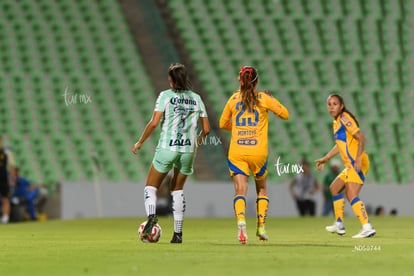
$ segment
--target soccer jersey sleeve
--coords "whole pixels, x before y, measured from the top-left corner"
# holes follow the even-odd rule
[[[200,117],[208,117],[208,116],[204,103],[201,98],[200,96],[199,100],[200,106]]]
[[[160,93],[156,101],[156,102],[155,106],[154,111],[157,111],[164,112],[165,110],[166,105],[165,102],[168,97],[166,97],[166,95],[165,91],[164,91]]]
[[[221,115],[219,123],[219,127],[227,130],[231,130],[232,129],[231,116],[232,118],[231,108],[230,104],[233,97],[231,97],[227,102]]]
[[[343,112],[340,118],[341,122],[345,127],[347,131],[353,135],[359,131],[360,130],[355,121],[348,113],[344,112]]]
[[[278,101],[275,97],[267,95],[266,93],[261,93],[261,97],[263,97],[264,101],[265,107],[270,110],[276,115],[282,119],[287,120],[289,117],[289,113],[287,108]]]

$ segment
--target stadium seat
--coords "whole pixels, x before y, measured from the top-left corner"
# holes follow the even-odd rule
[[[269,87],[277,92],[277,96],[290,110],[292,121],[280,123],[282,129],[276,133],[270,128],[270,137],[289,137],[289,142],[282,145],[276,138],[268,144],[275,150],[297,158],[301,153],[309,156],[326,152],[326,144],[333,145],[331,122],[326,112],[325,101],[328,94],[334,92],[343,95],[348,107],[357,117],[369,141],[367,147],[373,160],[374,172],[369,181],[381,183],[413,181],[406,169],[397,170],[390,160],[395,159],[400,164],[404,163],[396,157],[394,144],[412,144],[412,133],[408,130],[412,124],[407,103],[413,100],[412,93],[403,89],[412,86],[413,63],[407,58],[411,51],[413,42],[407,23],[411,19],[407,16],[414,7],[410,1],[393,2],[369,1],[278,1],[246,2],[244,6],[233,2],[210,1],[206,4],[193,3],[190,10],[183,0],[168,4],[190,53],[194,60],[198,73],[206,91],[215,91],[218,86],[234,82],[234,75],[226,72],[226,68],[233,66],[248,57],[251,63],[257,62],[261,78],[261,87]],[[218,103],[223,99],[216,96],[208,96],[218,114],[223,104]],[[192,22],[195,18],[196,26],[207,26],[209,30],[200,31],[184,21]],[[207,72],[200,63],[213,63],[212,69]],[[414,166],[413,158],[404,157],[404,162]],[[301,139],[296,139],[298,133],[302,133],[306,142],[304,146]],[[224,51],[217,42],[217,34],[223,42]],[[212,14],[212,19],[206,18],[206,13]],[[254,15],[250,16],[249,9],[254,9]],[[213,42],[203,47],[205,41]]]
[[[277,129],[271,131],[269,145],[276,151],[293,159],[325,153],[327,144],[332,145],[331,120],[326,111],[325,101],[328,93],[337,92],[343,95],[348,107],[357,116],[369,142],[366,147],[373,159],[374,182],[413,182],[413,175],[409,169],[413,166],[413,126],[410,105],[414,98],[410,89],[413,85],[414,64],[412,54],[414,39],[411,31],[413,6],[412,1],[307,1],[295,0],[243,2],[214,0],[205,2],[182,0],[166,2],[202,85],[208,103],[212,105],[213,112],[220,114],[226,100],[237,87],[236,83],[238,66],[248,64],[258,67],[260,75],[260,89],[270,89],[290,110],[291,120],[287,122],[275,122]],[[16,158],[21,163],[23,171],[34,178],[91,179],[93,175],[89,154],[95,145],[105,170],[103,176],[109,179],[143,179],[152,158],[152,150],[156,143],[156,137],[152,137],[142,155],[143,162],[135,162],[129,150],[152,113],[156,95],[141,58],[132,39],[118,2],[97,0],[68,2],[39,0],[14,2],[6,1],[1,4],[2,14],[0,18],[0,60],[2,64],[0,78],[1,133],[11,134],[16,153],[33,152]],[[67,105],[63,96],[66,88],[78,97],[89,94],[93,103]],[[401,145],[405,145],[407,155],[398,156]],[[270,179],[277,183],[280,179],[271,175]],[[280,143],[279,136],[288,142]]]
[[[90,155],[95,146],[92,142],[103,136],[114,137],[118,147],[130,147],[145,124],[137,118],[144,117],[148,120],[154,106],[148,106],[148,101],[155,102],[155,95],[148,76],[131,38],[120,8],[119,3],[95,1],[81,2],[58,2],[51,4],[45,0],[14,3],[2,3],[3,16],[0,20],[0,30],[4,33],[1,45],[8,45],[0,50],[0,58],[2,62],[1,76],[8,76],[7,79],[0,78],[0,100],[5,109],[2,116],[1,131],[6,134],[15,133],[10,143],[16,154],[16,159],[23,172],[34,181],[53,180],[71,180],[92,179],[93,175]],[[102,163],[106,165],[105,178],[110,180],[129,179],[142,180],[145,176],[130,170],[124,170],[112,163],[116,151],[111,140],[105,139],[98,147]],[[143,157],[141,162],[134,163],[136,170],[145,172],[151,161],[151,157]],[[115,159],[121,164],[132,163],[130,154],[123,150]],[[68,105],[64,99],[65,88],[72,95],[77,97],[77,102]],[[81,97],[88,94],[93,102],[87,104],[81,103]],[[128,114],[128,125],[124,125],[121,113]],[[151,150],[146,150],[141,154],[153,156]],[[133,139],[128,128],[132,128],[134,133]],[[147,143],[154,144],[151,139]]]

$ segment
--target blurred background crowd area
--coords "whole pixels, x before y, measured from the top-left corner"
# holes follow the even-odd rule
[[[131,148],[151,116],[157,94],[168,88],[167,69],[171,63],[182,62],[189,69],[194,90],[201,94],[206,104],[213,130],[210,136],[215,138],[198,149],[194,180],[229,180],[226,158],[229,135],[218,128],[218,119],[228,97],[236,90],[239,66],[250,65],[259,69],[259,89],[268,89],[290,110],[290,121],[270,120],[269,133],[269,184],[285,183],[289,175],[277,175],[274,166],[278,158],[285,164],[293,164],[304,158],[312,161],[326,153],[333,146],[332,119],[326,110],[326,97],[335,91],[343,96],[348,109],[356,115],[367,138],[366,149],[371,159],[371,169],[366,182],[382,184],[393,183],[414,183],[414,118],[413,114],[414,44],[414,0],[233,0],[229,1],[213,0],[79,0],[75,1],[53,0],[2,0],[0,5],[0,132],[25,177],[44,183],[57,183],[61,181],[92,181],[97,177],[110,181],[144,181],[158,138],[155,134],[148,140],[137,157],[131,154]]]

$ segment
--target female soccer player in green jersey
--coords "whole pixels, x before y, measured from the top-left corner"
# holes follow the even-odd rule
[[[182,231],[185,208],[185,201],[183,189],[187,176],[193,174],[193,164],[195,159],[197,143],[200,143],[203,138],[207,136],[210,131],[210,127],[205,106],[200,96],[191,90],[191,85],[185,66],[177,63],[170,66],[168,72],[168,79],[171,88],[160,93],[156,101],[155,108],[151,119],[146,126],[141,136],[132,148],[132,152],[136,154],[146,140],[157,126],[161,123],[161,132],[159,140],[152,163],[149,171],[144,190],[144,200],[146,213],[149,218],[143,232],[144,239],[149,236],[153,227],[158,221],[156,214],[156,202],[157,198],[156,193],[161,183],[169,171],[174,168],[174,174],[172,178],[171,188],[173,216],[174,218],[174,232],[171,243],[182,243]],[[199,122],[201,126],[201,132],[197,135],[197,125]]]

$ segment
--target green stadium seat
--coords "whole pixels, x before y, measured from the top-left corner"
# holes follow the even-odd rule
[[[223,69],[241,59],[233,54],[247,55],[253,60],[260,60],[265,70],[261,77],[262,86],[276,83],[282,95],[278,97],[291,109],[291,118],[296,121],[295,129],[302,133],[312,141],[312,145],[301,146],[299,141],[293,141],[289,147],[295,154],[312,153],[308,148],[316,144],[316,148],[333,143],[331,136],[331,124],[324,105],[328,93],[337,92],[343,95],[348,106],[358,118],[370,141],[369,147],[379,168],[395,149],[389,146],[399,139],[409,143],[410,136],[405,127],[397,127],[398,133],[388,131],[393,125],[398,124],[399,118],[411,115],[408,106],[402,103],[410,102],[409,93],[401,93],[401,86],[410,87],[410,73],[414,70],[408,64],[400,61],[408,52],[409,46],[399,46],[398,30],[403,30],[407,24],[396,23],[405,9],[410,10],[411,4],[396,1],[388,3],[351,1],[321,1],[310,4],[306,1],[285,1],[244,4],[226,3],[224,10],[216,9],[216,1],[205,4],[205,9],[199,4],[203,14],[207,11],[213,14],[213,24],[202,16],[197,15],[197,25],[205,24],[210,29],[200,37],[200,41],[214,41],[216,31],[225,42],[225,48],[232,49],[223,56],[220,49],[213,51],[215,44],[190,46],[197,51],[191,55],[197,63],[216,59],[226,66],[217,66],[216,73],[204,73],[202,65],[198,71],[201,80],[209,92],[222,83],[230,83],[232,79],[231,74],[226,74]],[[377,172],[375,178],[386,183],[409,173],[402,171],[396,173],[391,171],[392,166],[384,168],[387,174]],[[190,26],[177,22],[181,31],[191,30],[191,35],[185,36],[186,44],[191,45],[199,36]],[[246,45],[246,38],[239,36],[241,29],[253,34],[254,42],[240,49],[239,40]],[[244,20],[250,5],[259,6],[254,16]],[[185,12],[175,7],[172,11],[178,21]],[[278,149],[277,141],[268,141],[272,148]],[[290,125],[286,130],[289,136],[294,135]],[[220,75],[220,80],[213,80],[210,75]],[[173,5],[183,7],[183,2],[177,1]],[[186,20],[191,21],[192,14],[185,14]],[[236,29],[228,34],[223,34],[223,30]],[[387,149],[382,153],[376,153],[380,147]],[[409,45],[407,37],[403,35],[405,45]],[[328,135],[318,135],[321,130]],[[411,124],[407,118],[405,125]],[[206,49],[207,57],[202,53]],[[319,119],[327,117],[326,121]],[[256,49],[252,55],[252,49]]]
[[[136,120],[141,116],[142,110],[152,110],[138,100],[130,101],[130,99],[155,100],[150,82],[130,36],[118,3],[103,3],[99,1],[92,1],[83,3],[57,2],[51,5],[47,1],[27,2],[16,5],[3,4],[2,8],[12,27],[8,30],[4,27],[5,21],[0,20],[0,29],[7,34],[4,45],[9,45],[11,41],[16,41],[16,46],[5,48],[0,54],[4,70],[10,73],[7,83],[0,83],[1,95],[0,101],[8,106],[2,119],[2,132],[11,133],[17,132],[28,137],[25,143],[18,139],[12,141],[18,153],[34,152],[30,158],[17,157],[29,175],[35,179],[52,178],[75,180],[91,178],[91,170],[88,164],[92,145],[87,141],[89,137],[98,137],[110,132],[119,134],[117,141],[127,141],[131,135],[115,122],[123,119],[114,115],[120,109]],[[91,93],[93,104],[84,106],[78,105],[66,106],[63,96],[66,85],[72,94]],[[129,178],[118,166],[112,166],[107,175],[110,180],[112,175],[118,180],[122,174],[125,179]],[[114,102],[110,94],[115,91],[122,99],[116,101],[113,108],[106,109],[105,102]],[[100,121],[101,108],[109,112],[109,116]],[[137,164],[140,170],[147,167],[150,161]],[[104,161],[109,162],[110,156],[102,148]],[[10,48],[17,49],[18,55],[11,55]],[[31,20],[30,28],[26,28],[26,20]],[[133,72],[145,72],[135,77]],[[3,91],[13,91],[13,94],[4,94]],[[135,96],[132,87],[139,91]],[[131,178],[138,179],[134,173]],[[124,77],[129,74],[129,78]]]
[[[414,164],[412,158],[397,156],[394,144],[413,144],[412,122],[409,104],[414,99],[409,89],[413,83],[411,76],[414,71],[411,55],[413,40],[410,32],[412,1],[319,1],[315,2],[296,0],[246,2],[241,5],[236,2],[215,0],[204,2],[178,0],[167,3],[204,90],[208,91],[206,98],[216,114],[220,114],[225,101],[236,88],[237,67],[244,64],[256,65],[261,73],[260,86],[271,90],[291,111],[291,121],[281,123],[281,135],[272,130],[269,145],[287,156],[300,159],[302,155],[312,156],[326,150],[326,144],[333,144],[329,116],[326,112],[325,101],[328,94],[335,91],[343,95],[348,106],[357,116],[366,131],[375,166],[374,180],[382,183],[400,181],[405,182],[413,179],[408,168]],[[144,150],[143,162],[129,163],[131,156],[124,157],[130,149],[114,147],[113,143],[129,143],[136,139],[152,112],[155,94],[129,33],[118,3],[109,1],[57,2],[51,5],[45,0],[16,5],[2,4],[4,16],[0,18],[1,44],[7,46],[0,49],[1,70],[11,77],[0,82],[0,90],[9,92],[0,98],[6,114],[1,120],[1,131],[10,132],[17,131],[34,138],[33,144],[47,150],[49,145],[39,142],[45,134],[54,135],[55,128],[68,136],[74,135],[75,141],[69,150],[52,141],[52,152],[57,151],[62,157],[39,153],[42,159],[58,160],[56,168],[49,162],[44,170],[28,165],[29,170],[46,176],[82,179],[90,178],[91,171],[88,167],[88,155],[93,144],[84,140],[96,141],[109,179],[142,179],[152,158],[152,150]],[[94,103],[87,106],[67,106],[63,104],[62,95],[67,84],[74,93],[91,93]],[[278,136],[293,138],[283,145],[277,140]],[[25,19],[30,21],[32,35],[27,35]],[[393,158],[397,164],[407,163],[398,171],[391,162]],[[29,111],[13,112],[15,106],[20,106]],[[118,156],[115,165],[111,163],[111,154]],[[12,20],[11,28],[5,28],[6,19]],[[27,143],[15,141],[18,146],[29,147]],[[28,90],[35,91],[29,97],[23,96]],[[156,138],[148,143],[150,148],[156,144]],[[13,55],[12,48],[18,50],[19,55]],[[303,134],[305,144],[296,134]],[[103,135],[110,138],[99,140]],[[15,47],[9,41],[16,41]],[[36,123],[28,123],[34,118]]]

